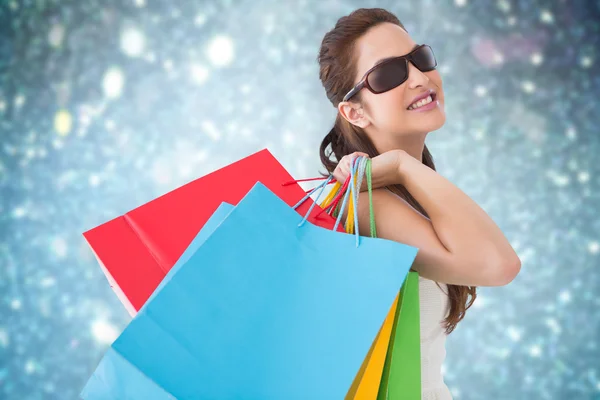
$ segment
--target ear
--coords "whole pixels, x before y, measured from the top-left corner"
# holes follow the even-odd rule
[[[360,104],[346,101],[347,102],[339,102],[338,109],[342,117],[350,123],[363,129],[367,127],[370,123],[366,115],[364,108]]]

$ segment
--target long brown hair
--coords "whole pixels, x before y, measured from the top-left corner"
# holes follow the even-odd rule
[[[354,49],[356,41],[369,29],[381,23],[392,23],[406,29],[396,16],[388,11],[380,8],[361,8],[339,19],[334,28],[325,35],[322,41],[317,60],[320,68],[320,79],[325,89],[327,97],[336,108],[347,92],[353,88],[356,71],[356,56]],[[337,165],[337,161],[332,161],[329,157],[333,154],[338,162],[343,156],[359,151],[366,153],[372,158],[379,154],[372,142],[362,128],[352,125],[338,113],[333,127],[323,140],[320,147],[320,155],[321,161],[329,173],[333,172]],[[444,322],[447,334],[451,333],[455,328],[458,322],[463,319],[466,311],[473,303],[476,297],[476,287],[448,285],[448,293],[450,305],[450,311]],[[403,198],[413,207],[425,216],[429,218],[427,213],[403,185],[398,184],[387,187],[393,192]],[[425,144],[422,156],[422,163],[435,171],[434,159]],[[354,96],[355,101],[361,102],[360,92]],[[331,150],[326,152],[330,145]]]

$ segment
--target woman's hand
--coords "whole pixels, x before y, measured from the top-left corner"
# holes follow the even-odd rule
[[[342,157],[333,173],[333,175],[337,182],[343,185],[346,180],[350,175],[350,171],[353,160],[360,156],[369,157],[367,153],[361,152],[355,152]]]
[[[376,189],[396,184],[402,184],[402,176],[400,169],[401,162],[408,154],[403,150],[391,150],[372,158],[372,183],[373,189]],[[333,176],[342,185],[350,174],[350,168],[352,160],[359,156],[364,156],[369,157],[368,154],[361,152],[354,152],[342,158],[334,171]],[[360,191],[367,191],[367,180],[364,178]]]

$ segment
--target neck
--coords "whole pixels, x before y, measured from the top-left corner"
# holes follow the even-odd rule
[[[424,149],[427,133],[423,134],[419,134],[382,138],[381,135],[369,135],[374,138],[373,143],[380,154],[382,154],[388,151],[400,149],[405,151],[414,158],[422,162],[422,154]]]

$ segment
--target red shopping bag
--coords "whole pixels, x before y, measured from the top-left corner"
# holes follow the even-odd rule
[[[282,183],[293,181],[292,177],[270,152],[265,149],[189,183],[84,233],[85,238],[91,247],[113,289],[131,315],[135,315],[221,203],[225,202],[236,205],[258,181],[262,183],[289,205],[293,206],[305,196],[306,192],[296,183],[286,185]],[[331,230],[336,220],[326,213],[315,216],[321,209],[315,205],[308,220],[317,225]],[[295,210],[304,216],[313,202],[310,198]],[[344,232],[343,225],[337,230]]]

